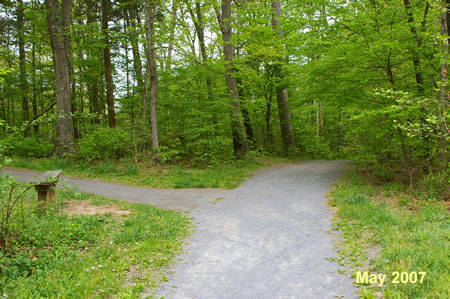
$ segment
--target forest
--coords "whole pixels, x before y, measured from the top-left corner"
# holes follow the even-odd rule
[[[447,207],[441,219],[448,219],[448,203],[450,192],[448,102],[449,0],[81,0],[0,0],[0,165],[37,170],[63,169],[65,174],[149,187],[168,188],[235,188],[250,176],[251,171],[268,165],[303,160],[351,160],[357,183],[400,189],[422,202],[436,201]],[[2,201],[2,231],[8,226],[8,217],[12,217],[12,190],[24,187],[4,176],[0,181]],[[183,223],[183,228],[174,227],[172,249],[179,248],[178,237],[188,235],[187,219],[165,213],[162,221]],[[346,210],[346,198],[357,189],[337,187],[332,205]],[[0,247],[4,248],[16,238],[2,232]],[[432,296],[437,294],[408,289],[402,294]],[[136,207],[138,218],[159,212]],[[85,196],[64,191],[62,198]],[[0,276],[8,267],[0,265]],[[93,225],[87,219],[79,225]],[[376,213],[378,206],[366,210]]]
[[[413,185],[425,179],[442,178],[448,167],[447,143],[449,130],[447,124],[448,97],[446,76],[448,45],[445,41],[448,29],[445,1],[223,1],[89,1],[67,1],[2,1],[1,12],[0,134],[4,153],[38,157],[58,156],[86,161],[132,157],[137,164],[145,158],[157,163],[190,163],[204,165],[245,158],[247,153],[268,153],[274,155],[293,155],[317,159],[350,159],[358,161],[363,168],[384,180],[398,180]]]

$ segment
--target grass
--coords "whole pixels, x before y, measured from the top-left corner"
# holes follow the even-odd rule
[[[360,288],[360,297],[365,298],[377,298],[381,296],[388,298],[450,298],[450,275],[449,271],[450,259],[450,249],[449,230],[450,226],[448,204],[434,200],[418,200],[400,185],[388,185],[374,186],[367,183],[357,177],[353,176],[346,179],[344,183],[336,186],[330,195],[330,205],[335,207],[337,216],[334,220],[335,229],[342,232],[343,239],[338,245],[338,263],[350,270],[352,277],[355,277],[357,271],[367,270],[371,273],[378,273],[385,274],[387,282],[382,288],[371,283]],[[402,272],[427,272],[423,283],[412,283],[406,280],[397,284],[393,283],[395,271]],[[369,257],[369,252],[376,252],[375,256]]]
[[[83,178],[96,178],[111,182],[159,188],[213,188],[232,189],[238,186],[251,176],[252,172],[257,170],[274,164],[287,162],[290,160],[283,158],[258,158],[236,161],[231,161],[226,164],[219,164],[209,167],[200,168],[198,167],[190,167],[186,165],[158,165],[149,167],[143,164],[137,165],[130,161],[115,162],[109,161],[101,161],[91,165],[80,164],[70,160],[53,158],[49,159],[37,159],[18,157],[14,157],[9,165],[12,167],[43,171],[58,169],[62,169],[65,175]]]
[[[143,291],[150,296],[160,282],[166,279],[163,273],[171,263],[174,257],[181,249],[183,239],[191,233],[192,226],[188,217],[180,213],[157,209],[146,205],[128,203],[88,194],[58,190],[58,208],[53,207],[43,214],[36,212],[35,192],[29,191],[22,202],[16,207],[11,224],[11,231],[6,248],[0,250],[0,296],[23,298],[138,298]],[[74,214],[66,214],[68,200],[73,205],[79,203],[93,207],[108,207],[108,213],[100,215]],[[126,210],[127,214],[111,213],[111,208],[121,211]]]

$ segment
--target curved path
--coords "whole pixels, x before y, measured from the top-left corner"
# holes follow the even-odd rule
[[[179,261],[172,270],[168,281],[162,285],[156,296],[168,298],[349,298],[355,297],[351,278],[338,273],[338,265],[326,259],[335,255],[333,236],[327,233],[331,228],[331,213],[327,206],[325,195],[329,188],[343,173],[346,161],[312,161],[287,166],[270,168],[262,171],[236,189],[229,191],[217,189],[188,189],[170,190],[143,188],[86,180],[68,179],[69,184],[78,185],[80,191],[95,193],[109,197],[150,204],[164,208],[180,210],[190,210],[197,228]],[[30,172],[8,169],[9,173],[23,178]]]
[[[197,208],[204,203],[215,199],[222,196],[226,190],[218,189],[163,189],[134,186],[106,182],[97,180],[81,179],[65,176],[61,176],[60,181],[59,188],[74,188],[76,191],[96,194],[111,198],[123,200],[132,202],[148,204],[160,208],[178,211],[189,211]],[[28,182],[32,180],[43,172],[12,168],[4,168],[0,173],[7,173],[15,177],[19,180]]]
[[[338,267],[335,263],[328,261],[327,257],[335,256],[333,236],[326,232],[331,229],[331,213],[327,206],[325,195],[329,188],[344,171],[346,161],[312,161],[285,167],[271,168],[258,173],[251,179],[232,191],[227,192],[223,199],[214,204],[205,205],[192,213],[197,229],[186,248],[180,262],[175,265],[173,273],[169,275],[169,281],[163,284],[156,296],[163,296],[167,298],[344,298],[354,298],[354,289],[351,278],[337,273]]]

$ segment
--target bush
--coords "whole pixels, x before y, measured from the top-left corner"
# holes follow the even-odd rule
[[[116,159],[122,158],[128,156],[130,152],[131,137],[129,133],[123,130],[116,128],[101,128],[89,133],[81,139],[78,145],[78,154],[80,159],[87,162],[95,160]]]
[[[24,157],[32,157],[39,158],[46,157],[50,156],[53,152],[54,148],[54,144],[44,142],[41,140],[39,140],[35,137],[24,137],[20,135],[9,135],[1,142],[1,146],[4,146],[5,154],[10,155],[16,155]]]
[[[441,199],[448,200],[450,197],[450,190],[449,186],[450,176],[450,167],[447,171],[434,174],[430,173],[421,180],[418,185],[420,190],[424,191],[428,198]]]
[[[8,156],[8,146],[0,143],[0,169],[2,169],[10,160]]]

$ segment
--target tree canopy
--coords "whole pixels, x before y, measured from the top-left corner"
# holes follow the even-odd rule
[[[106,156],[113,158],[131,155],[138,161],[142,155],[151,154],[157,162],[174,163],[181,161],[202,164],[210,164],[245,158],[249,151],[327,159],[352,159],[381,179],[397,179],[412,184],[430,176],[448,173],[448,105],[447,72],[448,40],[447,1],[427,0],[367,0],[357,1],[323,0],[316,1],[262,0],[238,1],[224,0],[76,0],[22,0],[0,2],[0,133],[3,151],[32,153],[36,156],[58,155],[91,161]],[[107,144],[95,144],[99,135],[111,140],[111,154],[96,153]]]

